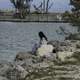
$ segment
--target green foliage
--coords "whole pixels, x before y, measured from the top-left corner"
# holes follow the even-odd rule
[[[71,15],[70,12],[66,11],[65,11],[62,16],[63,20],[67,20],[68,21]]]
[[[70,0],[70,5],[72,5],[73,6],[72,11],[79,11],[80,9],[80,0]]]
[[[72,10],[72,17],[71,15],[70,20],[74,26],[78,26],[79,30],[80,28],[80,0],[70,0],[70,5],[74,6],[73,7]]]

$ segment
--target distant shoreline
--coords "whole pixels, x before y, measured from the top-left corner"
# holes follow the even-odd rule
[[[14,18],[12,13],[5,13],[5,14],[0,16],[0,23],[1,21],[8,22],[43,22],[48,23],[46,22],[55,23],[69,23],[69,21],[61,20],[62,16],[62,14],[58,13],[54,13],[50,14],[52,13],[46,14],[32,14],[26,15],[26,18],[25,19],[21,19],[14,17],[16,18]],[[60,18],[59,19],[59,17],[60,17]]]
[[[0,19],[0,22],[37,22],[44,23],[42,22],[47,23],[70,23],[70,22],[62,20],[61,21],[57,20],[49,21],[51,20],[48,21],[44,20],[46,21],[41,21],[35,20],[37,21],[31,21],[24,19]]]

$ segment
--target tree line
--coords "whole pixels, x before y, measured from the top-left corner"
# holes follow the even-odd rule
[[[26,15],[30,13],[31,3],[32,2],[34,1],[32,0],[10,0],[10,1],[13,5],[15,9],[16,14],[15,12],[14,17],[22,18],[22,19],[26,17]],[[38,5],[33,5],[34,8],[36,13],[48,13],[48,10],[52,7],[53,3],[50,4],[50,0],[42,0],[42,2],[37,6]]]
[[[28,14],[30,11],[30,2],[34,1],[32,0],[10,0],[10,1],[13,5],[15,9],[16,14],[15,12],[14,16],[20,18],[25,18],[27,12]]]
[[[30,13],[31,3],[34,1],[32,0],[10,0],[13,5],[15,9],[16,14],[15,12],[14,17],[16,17],[17,19],[17,17],[22,19],[27,17],[25,16]],[[71,20],[71,22],[75,25],[76,25],[80,26],[80,0],[70,0],[70,6],[72,6],[71,10],[72,12],[73,13],[71,15],[69,15],[67,11],[66,14],[67,15],[69,16],[69,20]],[[37,6],[38,5],[33,5],[34,8],[36,13],[48,13],[49,9],[52,7],[53,3],[53,1],[50,5],[50,0],[42,0],[42,2]]]
[[[65,20],[69,22],[74,26],[77,26],[80,32],[80,0],[70,0],[70,5],[68,6],[71,6],[71,11],[65,11],[62,16],[63,20]]]
[[[80,0],[70,0],[70,5],[73,6],[71,10],[73,15],[72,14],[71,20],[72,24],[76,26],[78,26],[78,30],[80,31]]]

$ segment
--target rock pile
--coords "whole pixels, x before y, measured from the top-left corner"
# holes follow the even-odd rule
[[[49,44],[51,44],[57,48],[57,53],[52,53],[51,56],[47,57],[39,56],[30,54],[32,53],[30,52],[19,52],[16,56],[13,62],[10,63],[10,62],[1,61],[0,64],[0,80],[80,80],[80,46],[79,48],[80,44],[80,41],[69,41],[67,40],[63,42],[54,41],[50,41]]]

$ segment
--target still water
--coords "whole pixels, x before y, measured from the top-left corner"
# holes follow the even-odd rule
[[[45,33],[49,40],[64,40],[65,36],[66,35],[62,34],[61,35],[56,32],[57,31],[59,31],[59,27],[61,26],[66,27],[64,28],[70,32],[74,32],[73,33],[77,31],[78,30],[74,27],[73,27],[68,23],[20,23],[4,22],[0,22],[0,60],[6,60],[10,61],[13,60],[16,54],[21,51],[21,52],[24,51],[22,52],[27,51],[31,51],[32,47],[34,44],[34,43],[39,41],[38,33],[39,31],[43,31]]]

